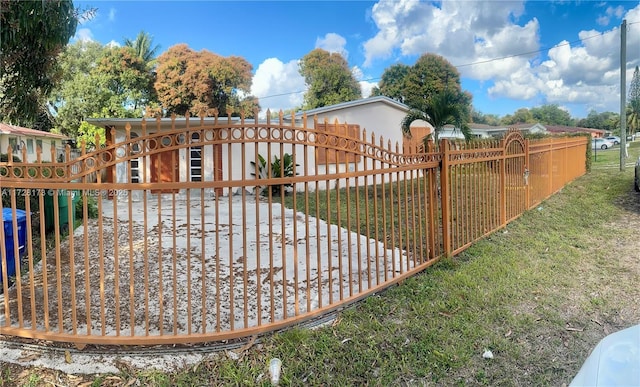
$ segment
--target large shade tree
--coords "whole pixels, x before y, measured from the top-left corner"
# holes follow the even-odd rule
[[[158,57],[155,86],[159,102],[167,115],[175,114],[183,115],[188,111],[196,114],[203,110],[209,112],[215,108],[221,116],[229,114],[236,115],[244,113],[246,117],[252,117],[255,111],[259,108],[257,98],[249,95],[252,78],[252,67],[244,58],[232,56],[228,57],[223,57],[206,50],[198,52],[194,51],[185,44],[179,44],[170,48]]]
[[[33,125],[46,111],[46,99],[61,75],[56,60],[57,56],[75,33],[80,14],[71,0],[58,0],[22,1],[0,0],[0,120],[23,126]]]
[[[459,72],[451,63],[441,56],[432,53],[428,53],[421,56],[409,70],[406,75],[404,81],[404,103],[413,108],[424,109],[429,104],[432,97],[447,90],[453,95],[455,100],[462,105],[465,105],[460,107],[470,109],[471,98],[462,91]]]
[[[373,90],[375,94],[384,95],[406,104],[410,107],[410,111],[400,124],[405,134],[410,135],[410,126],[413,121],[420,120],[428,122],[433,128],[432,138],[437,142],[440,134],[446,125],[453,125],[462,132],[465,138],[470,138],[471,134],[468,123],[471,119],[471,95],[463,91],[461,87],[459,71],[442,56],[428,53],[421,56],[413,66],[399,65],[394,65],[386,69],[382,77],[379,89]]]
[[[98,129],[89,127],[83,120],[93,117],[112,117],[125,118],[142,117],[148,105],[153,104],[155,100],[155,92],[153,88],[153,74],[148,68],[146,64],[131,47],[107,47],[95,42],[79,42],[68,46],[60,56],[59,63],[64,72],[63,80],[54,91],[50,100],[50,106],[54,113],[55,126],[59,131],[79,140],[84,139],[92,146],[94,134]]]
[[[531,109],[523,108],[518,109],[513,115],[507,115],[503,117],[501,121],[503,125],[511,125],[521,123],[533,123],[537,122],[548,125],[556,125],[573,126],[577,123],[571,116],[569,112],[561,108],[556,104],[545,104]]]
[[[406,94],[405,87],[405,79],[411,67],[403,64],[396,64],[391,66],[384,71],[378,86],[374,87],[372,90],[372,95],[376,96],[381,95],[389,97],[402,103],[404,103]]]
[[[312,109],[329,105],[356,100],[362,98],[361,88],[355,77],[349,68],[346,60],[338,53],[331,53],[325,50],[319,48],[311,51],[301,59],[299,66],[299,72],[304,78],[308,88],[304,97],[304,109]]]
[[[531,112],[528,108],[520,108],[512,114],[508,114],[501,118],[501,123],[504,125],[512,125],[522,123],[534,123],[535,120]]]
[[[500,117],[495,114],[485,114],[475,109],[471,109],[471,122],[479,124],[482,124],[494,126],[498,126],[500,123]]]
[[[53,119],[56,129],[60,132],[75,138],[78,134],[78,129],[82,121],[93,114],[101,111],[102,107],[99,92],[100,88],[96,78],[91,75],[93,69],[97,67],[99,61],[107,48],[97,42],[87,41],[79,41],[73,44],[68,45],[58,58],[58,62],[62,70],[63,75],[61,81],[52,92],[49,99],[49,110],[53,111]]]
[[[611,112],[605,112],[599,113],[594,110],[590,110],[586,118],[578,119],[575,126],[586,128],[600,129],[612,132],[615,132],[619,123],[620,117],[619,113]]]
[[[155,99],[155,93],[153,87],[154,78],[152,73],[148,71],[147,64],[136,52],[133,48],[124,46],[108,49],[98,63],[97,67],[91,73],[98,81],[104,101],[101,112],[111,117],[137,117],[142,116],[144,107]]]
[[[575,120],[573,119],[568,111],[561,108],[556,104],[546,104],[530,109],[532,115],[535,121],[543,124],[554,125],[575,126]]]

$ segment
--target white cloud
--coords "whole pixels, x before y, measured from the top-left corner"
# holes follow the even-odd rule
[[[599,16],[596,21],[599,25],[606,26],[610,23],[612,18],[620,19],[624,13],[624,7],[622,6],[613,7],[609,6],[605,11],[605,14]]]
[[[112,40],[106,44],[107,47],[112,48],[121,47],[121,44],[118,42],[114,40]]]
[[[265,115],[267,108],[272,111],[285,110],[298,107],[302,104],[304,91],[306,90],[304,79],[299,73],[298,68],[298,60],[294,60],[284,63],[277,58],[268,58],[259,65],[253,77],[251,89],[251,94],[259,98],[259,102],[261,107],[261,116]]]
[[[566,105],[573,104],[616,111],[619,103],[619,53],[620,39],[619,26],[614,25],[608,28],[581,31],[575,36],[566,36],[566,41],[559,42],[552,48],[540,53],[540,24],[537,18],[524,15],[524,1],[464,1],[420,2],[413,0],[381,0],[372,7],[371,18],[378,30],[363,46],[365,68],[382,59],[413,57],[429,52],[441,55],[458,68],[463,78],[487,82],[489,96],[497,98],[509,98]],[[635,65],[640,65],[640,24],[628,23],[627,39],[628,81]],[[640,4],[625,13],[623,6],[604,6],[597,22],[604,26],[624,18],[631,21],[640,20]],[[581,43],[569,45],[567,41],[579,39]]]
[[[498,78],[493,86],[488,89],[492,97],[505,97],[525,100],[542,95],[545,102],[561,105],[571,104],[601,111],[618,111],[620,92],[619,84],[620,76],[620,39],[619,26],[607,30],[602,31],[592,30],[579,32],[578,36],[581,40],[581,45],[569,45],[567,41],[562,41],[546,52],[548,59],[536,66],[525,67],[520,71],[510,73],[503,79]],[[640,62],[640,25],[628,25],[627,81],[629,82],[633,67]],[[640,5],[626,14],[626,18],[630,20],[640,17]]]
[[[343,58],[348,59],[348,52],[345,48],[346,43],[346,39],[340,35],[335,33],[328,33],[322,38],[317,38],[316,41],[315,47],[323,49],[331,53],[337,53],[341,54]]]
[[[363,80],[359,82],[363,98],[367,98],[371,96],[372,89],[379,85],[376,83]]]
[[[489,95],[492,97],[504,97],[522,100],[526,100],[534,98],[538,95],[540,88],[543,87],[543,82],[539,79],[536,78],[528,63],[524,67],[516,71],[509,73],[507,77],[495,81],[493,86],[488,89]]]
[[[377,82],[371,82],[364,78],[368,78],[364,74],[361,68],[357,66],[353,66],[351,70],[353,75],[360,85],[362,95],[363,99],[369,97],[373,88],[378,85]]]
[[[116,9],[112,8],[110,8],[108,16],[108,21],[111,22],[115,21],[116,11]]]
[[[385,59],[398,54],[406,56],[420,55],[426,52],[434,52],[444,56],[455,64],[471,63],[483,58],[489,59],[513,54],[515,48],[518,53],[538,50],[539,23],[535,18],[522,25],[515,24],[513,20],[521,16],[524,9],[522,1],[509,2],[497,1],[465,1],[461,2],[445,1],[438,3],[424,3],[413,0],[382,0],[372,7],[371,17],[379,30],[375,36],[364,43],[365,61],[364,65],[368,68],[376,59]],[[496,74],[505,70],[497,69]]]
[[[93,35],[90,29],[86,28],[81,28],[77,30],[75,35],[72,40],[77,41],[81,41],[85,42],[89,41],[93,41]]]

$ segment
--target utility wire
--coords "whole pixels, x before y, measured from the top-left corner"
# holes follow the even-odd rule
[[[466,67],[493,62],[505,59],[535,54],[555,48],[574,44],[606,35],[615,31],[614,29],[606,32],[602,32],[585,38],[579,39],[569,42],[559,44],[549,47],[544,47],[537,50],[515,54],[495,58],[459,65],[453,65],[457,68]],[[261,100],[265,99],[303,93],[306,91],[301,91],[288,92],[261,97],[258,98]],[[381,76],[360,80],[368,82],[381,79]],[[640,20],[635,22],[627,23],[627,29],[631,25],[640,24]]]

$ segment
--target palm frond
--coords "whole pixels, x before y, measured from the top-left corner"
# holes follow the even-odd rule
[[[429,122],[429,118],[426,113],[417,109],[411,109],[401,122],[401,127],[403,132],[406,136],[410,138],[411,136],[410,126],[414,121],[419,120],[423,120]]]

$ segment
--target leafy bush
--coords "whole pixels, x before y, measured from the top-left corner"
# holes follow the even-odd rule
[[[257,178],[255,179],[262,179],[286,177],[292,177],[298,175],[296,168],[300,164],[294,164],[292,154],[286,153],[280,158],[276,156],[273,162],[269,163],[266,161],[262,155],[258,155],[258,163],[254,162],[250,163],[255,167],[255,172],[251,174]],[[269,186],[273,195],[278,195],[283,191],[286,193],[292,189],[293,185],[291,184],[275,184],[259,188],[262,195],[267,195],[269,191],[267,189]]]
[[[9,158],[8,159],[8,154],[4,153],[0,153],[0,162],[8,162]],[[21,161],[20,157],[19,157],[15,155],[12,156],[13,162],[21,162]]]
[[[98,218],[98,212],[97,201],[95,196],[89,195],[86,196],[87,204],[87,214],[89,219],[93,219]],[[76,201],[75,208],[75,219],[82,219],[84,216],[83,199]],[[82,191],[79,191],[79,194],[82,194]]]

